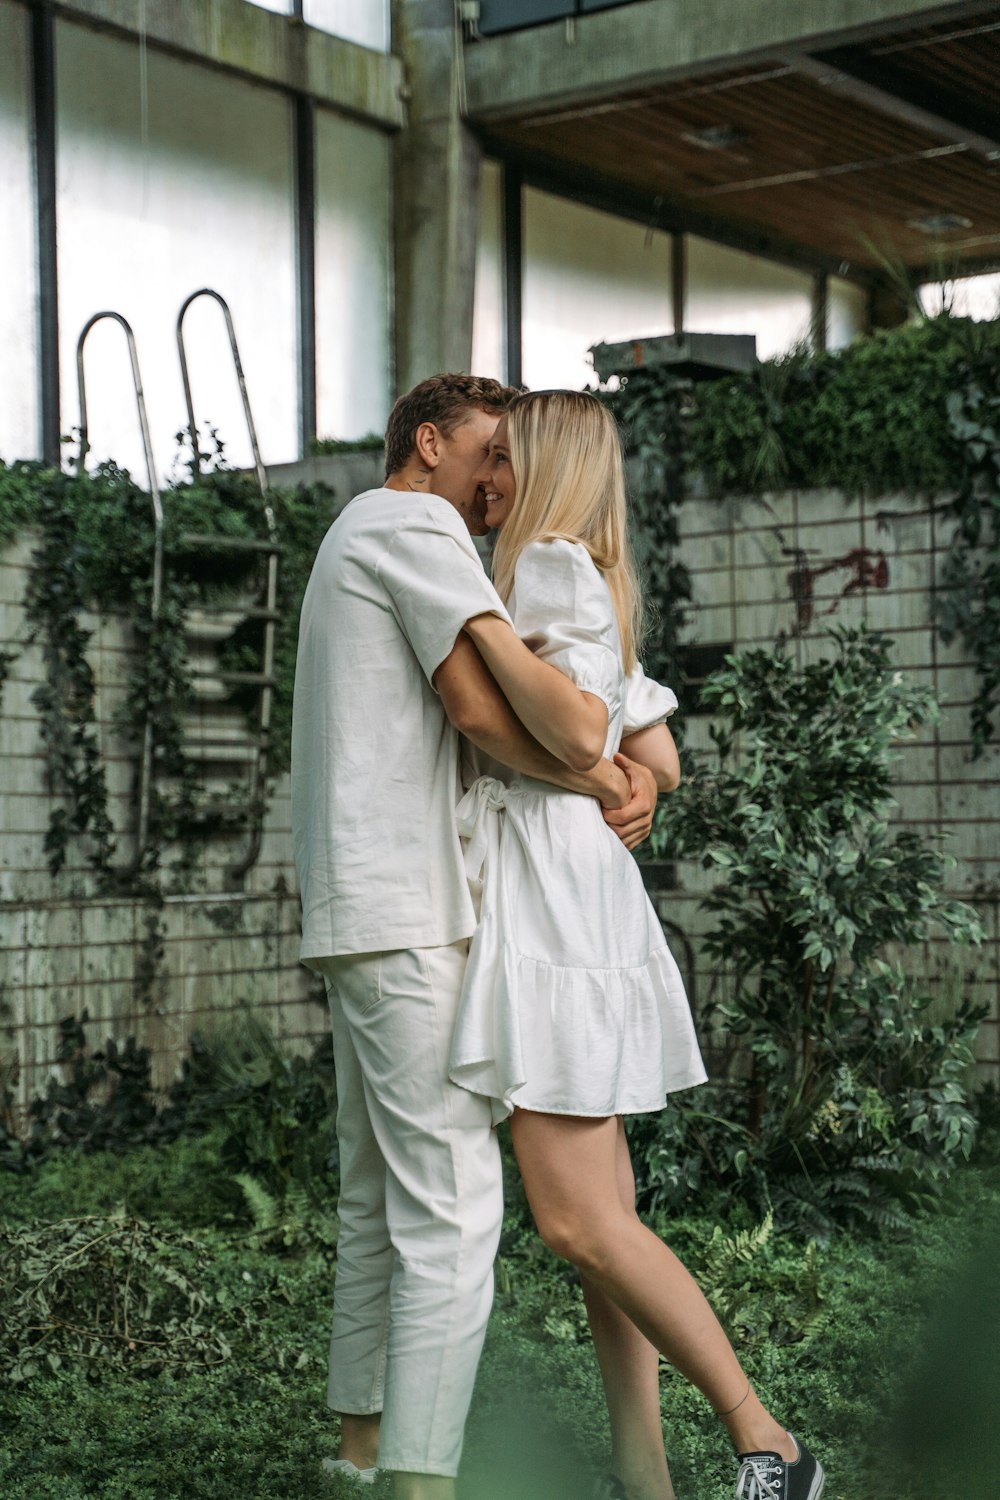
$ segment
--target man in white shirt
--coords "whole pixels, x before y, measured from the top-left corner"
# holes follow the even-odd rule
[[[478,484],[496,424],[513,392],[493,381],[445,375],[423,383],[395,404],[386,432],[386,487],[357,496],[337,518],[320,547],[303,602],[293,709],[291,814],[303,910],[302,960],[323,974],[330,1003],[336,1060],[341,1181],[338,1256],[328,1402],[342,1417],[341,1457],[326,1468],[370,1479],[375,1461],[392,1472],[398,1500],[451,1500],[471,1393],[492,1298],[492,1269],[502,1216],[500,1159],[488,1101],[449,1082],[448,1056],[469,942],[476,923],[454,817],[459,787],[459,734],[515,770],[599,797],[606,808],[621,808],[618,832],[631,835],[650,817],[656,788],[639,767],[628,778],[608,761],[580,774],[554,759],[521,726],[462,628],[483,612],[507,617],[471,543],[470,529],[482,530]]]

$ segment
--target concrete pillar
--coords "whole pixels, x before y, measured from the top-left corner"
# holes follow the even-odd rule
[[[456,25],[454,0],[394,0],[394,52],[403,59],[408,92],[408,123],[396,138],[394,173],[395,179],[396,383],[400,394],[428,375],[446,371],[467,372],[470,366],[481,150],[462,118],[462,45]]]

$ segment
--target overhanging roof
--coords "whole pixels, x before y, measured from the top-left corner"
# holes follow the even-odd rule
[[[832,269],[875,270],[888,259],[918,272],[946,273],[1000,264],[1000,4],[973,0],[948,5],[879,0],[774,0],[756,6],[741,0],[646,0],[611,11],[466,45],[468,115],[489,146],[555,186],[562,176],[574,191],[599,182],[606,199],[617,190],[653,223],[712,234],[761,253],[775,253]]]

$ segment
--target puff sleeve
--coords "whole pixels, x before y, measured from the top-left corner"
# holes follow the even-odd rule
[[[525,643],[545,661],[562,671],[581,690],[601,698],[607,706],[610,720],[620,711],[624,682],[617,625],[611,598],[605,581],[583,544],[558,539],[528,543],[517,560],[511,606],[515,629]]]
[[[663,722],[674,713],[678,705],[677,697],[670,688],[661,685],[646,676],[639,662],[625,681],[624,721],[622,733],[624,737]]]

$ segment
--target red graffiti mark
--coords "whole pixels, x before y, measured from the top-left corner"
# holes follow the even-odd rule
[[[814,597],[816,580],[838,569],[848,569],[849,577],[837,596],[823,613],[836,613],[842,599],[851,593],[869,588],[886,589],[889,584],[888,560],[883,552],[864,548],[854,548],[841,557],[813,567],[807,562],[805,552],[795,548],[796,565],[787,575],[792,600],[796,609],[796,633],[800,634],[809,629],[816,614]]]

